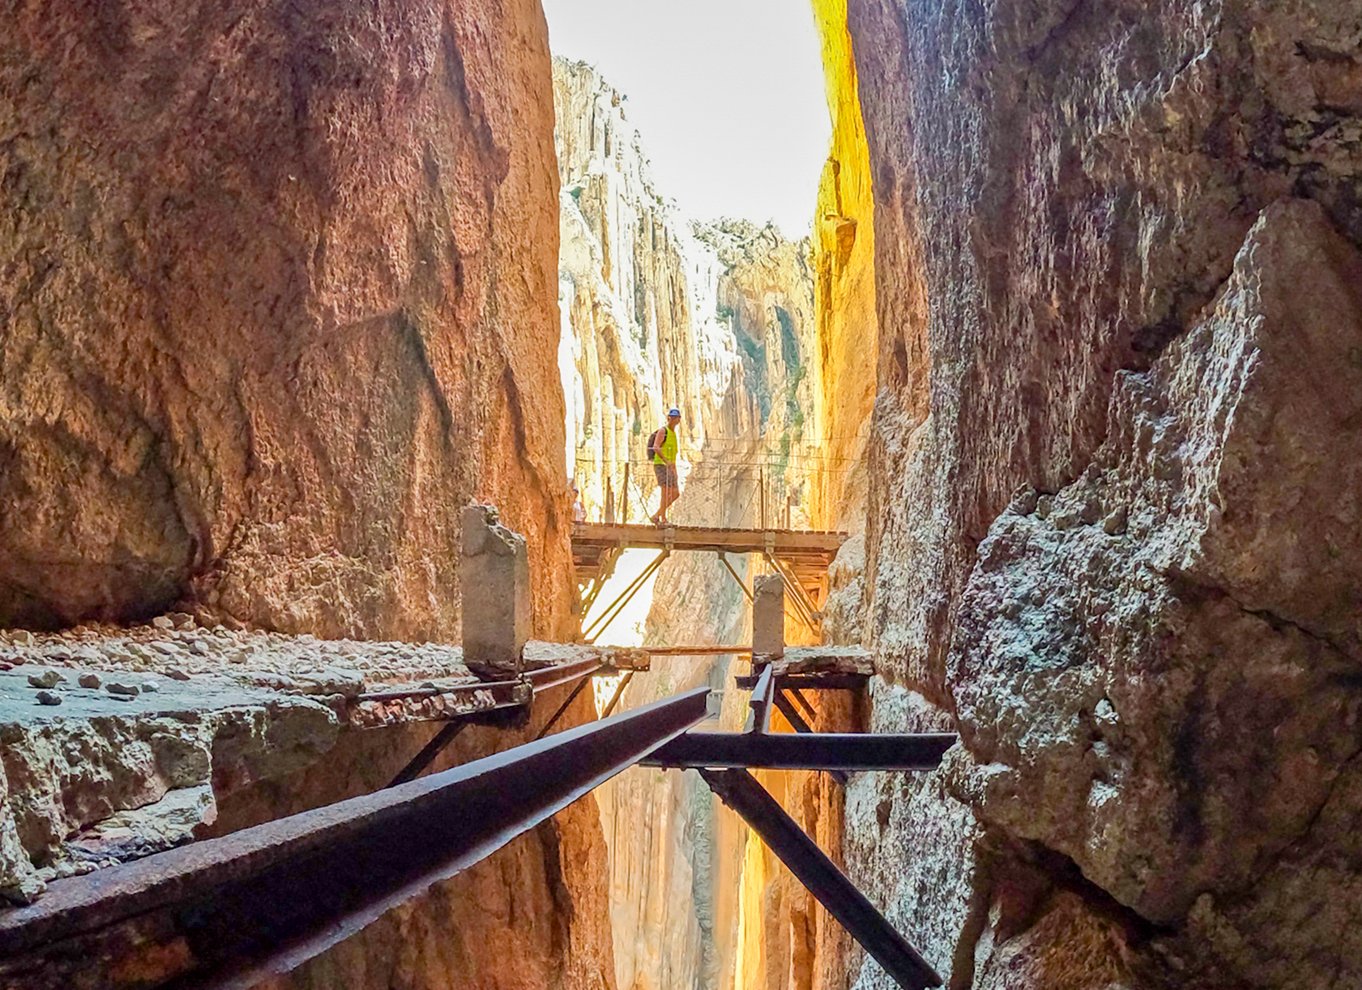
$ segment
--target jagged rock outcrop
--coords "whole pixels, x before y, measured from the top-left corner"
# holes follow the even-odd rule
[[[958,767],[960,783],[986,821],[1066,855],[1095,883],[1151,924],[1187,932],[1162,948],[1208,984],[1323,986],[1355,966],[1356,950],[1333,920],[1362,913],[1362,884],[1348,822],[1357,814],[1354,758],[1362,749],[1355,671],[1362,658],[1362,570],[1351,547],[1362,528],[1362,449],[1362,364],[1348,355],[1362,352],[1362,254],[1333,230],[1315,203],[1294,201],[1270,207],[1250,234],[1227,284],[1205,320],[1174,341],[1147,373],[1125,373],[1113,398],[1106,441],[1082,477],[1053,496],[1026,494],[993,527],[965,593],[950,674],[968,754],[977,767]],[[1330,923],[1310,924],[1328,906]],[[1286,878],[1313,874],[1310,885]]]
[[[314,634],[457,639],[458,509],[475,494],[493,500],[533,547],[537,618],[545,634],[568,613],[561,407],[554,372],[555,185],[546,26],[534,0],[496,6],[393,0],[372,6],[206,4],[12,7],[0,19],[0,169],[5,192],[0,218],[0,501],[0,626],[60,627],[85,618],[143,618],[178,600],[252,625]]]
[[[1359,599],[1355,405],[1359,220],[1359,9],[1356,3],[1086,3],[1015,0],[982,8],[888,0],[850,0],[848,18],[874,185],[879,364],[867,550],[867,632],[881,669],[872,725],[958,724],[964,745],[946,770],[895,787],[863,778],[848,793],[851,866],[957,987],[1348,986],[1359,980],[1348,939],[1360,861],[1351,836]],[[867,966],[858,986],[881,985]]]

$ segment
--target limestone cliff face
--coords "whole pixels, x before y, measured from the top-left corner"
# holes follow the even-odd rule
[[[757,464],[768,461],[785,486],[771,481],[772,492],[808,500],[796,476],[803,447],[816,433],[816,379],[807,374],[814,354],[812,284],[807,241],[789,242],[774,229],[732,219],[702,224],[688,222],[653,184],[642,139],[625,112],[627,100],[588,64],[557,59],[554,70],[562,248],[558,275],[562,330],[560,361],[567,401],[569,460],[590,516],[644,519],[656,505],[653,477],[644,460],[646,440],[673,404],[682,411],[682,478],[688,494],[677,504],[677,518],[687,522],[738,525],[759,513]],[[626,507],[624,465],[632,464]]]
[[[537,618],[547,634],[567,615],[561,409],[554,371],[555,186],[546,30],[538,3],[453,4],[432,0],[392,0],[363,8],[271,3],[13,7],[0,18],[0,167],[5,193],[0,211],[0,502],[0,624],[55,628],[91,617],[120,620],[155,614],[172,601],[273,630],[338,635],[457,639],[457,511],[472,496],[491,498],[534,547]]]
[[[820,34],[832,133],[830,152],[819,185],[814,217],[815,314],[818,351],[817,399],[825,458],[816,479],[813,510],[819,527],[863,529],[867,494],[867,444],[878,369],[878,315],[876,307],[874,213],[869,155],[858,91],[856,66],[847,25],[847,0],[814,0],[813,7]]]
[[[807,520],[812,498],[810,460],[821,432],[820,381],[809,242],[789,242],[774,229],[736,220],[690,225],[653,185],[641,137],[627,118],[627,100],[585,63],[555,62],[562,233],[560,292],[563,327],[561,362],[568,408],[569,453],[589,517],[644,519],[657,504],[651,470],[642,460],[647,435],[672,403],[682,409],[682,496],[671,516],[679,522],[753,527],[764,512],[759,490],[765,481],[769,519]],[[807,912],[803,891],[744,906],[744,891],[763,891],[777,873],[694,775],[634,769],[598,791],[611,857],[611,902],[617,982],[631,990],[668,990],[675,987],[783,987],[793,946],[807,953],[810,940],[787,932],[791,899]],[[676,555],[659,570],[645,631],[648,641],[675,644],[745,643],[750,633],[746,603],[735,583],[713,555]],[[654,673],[635,679],[622,703],[631,707],[707,681],[721,688],[730,673],[727,662],[660,660]],[[740,700],[731,695],[724,716],[741,725]],[[630,468],[627,507],[624,496],[626,463]],[[746,562],[732,560],[748,581]]]
[[[1354,3],[1081,3],[1022,0],[979,8],[888,0],[850,0],[848,18],[873,181],[879,356],[867,549],[869,637],[883,676],[874,693],[875,728],[958,726],[963,744],[942,772],[908,781],[858,779],[848,792],[848,854],[856,874],[958,988],[1344,987],[1360,980],[1351,921],[1362,908],[1355,836],[1359,626],[1362,614],[1357,417],[1362,225],[1359,215],[1359,7]],[[867,966],[858,986],[884,985]]]

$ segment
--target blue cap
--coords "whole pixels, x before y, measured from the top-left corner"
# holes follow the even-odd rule
[[[681,414],[680,409],[674,407],[669,410],[668,414],[669,418],[672,417],[680,418]]]

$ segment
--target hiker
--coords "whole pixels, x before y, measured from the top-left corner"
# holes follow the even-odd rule
[[[572,498],[572,517],[574,523],[584,523],[586,520],[586,511],[581,497],[579,488],[575,481],[571,485],[570,491]]]
[[[667,423],[652,434],[648,442],[648,455],[653,466],[660,493],[660,503],[658,511],[650,518],[655,525],[667,525],[667,509],[679,498],[679,481],[677,472],[678,440],[676,429],[681,419],[680,409],[670,408]]]

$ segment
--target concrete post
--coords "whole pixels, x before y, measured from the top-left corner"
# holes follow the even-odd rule
[[[462,555],[460,565],[460,581],[462,592],[462,644],[465,663],[472,669],[497,673],[520,673],[523,650],[532,630],[532,609],[527,546],[523,537],[500,524],[495,510],[492,506],[470,505],[462,512]]]
[[[784,597],[785,591],[783,579],[778,574],[755,577],[753,593],[753,664],[759,663],[759,656],[769,660],[783,656],[785,643],[784,624],[785,616]]]

